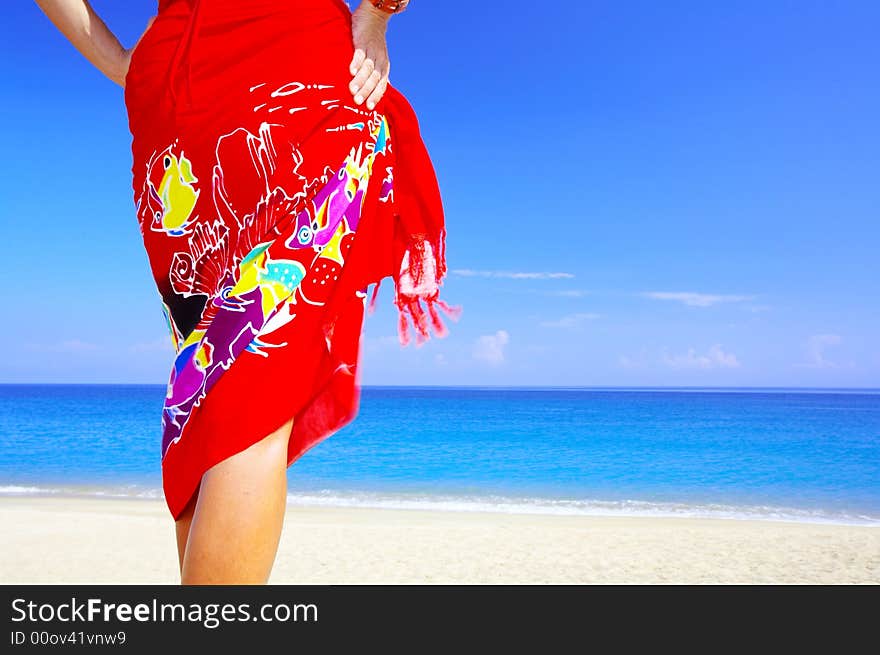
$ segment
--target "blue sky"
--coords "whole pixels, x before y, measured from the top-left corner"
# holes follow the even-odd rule
[[[447,215],[449,273],[442,296],[465,310],[448,337],[405,349],[398,346],[390,280],[382,283],[376,312],[366,319],[362,366],[363,384],[830,386],[880,387],[880,271],[877,254],[880,237],[880,87],[878,80],[880,4],[874,2],[746,1],[730,3],[670,2],[474,3],[470,6],[414,0],[405,13],[392,18],[388,33],[393,83],[414,105],[439,178]],[[3,29],[0,139],[6,152],[0,182],[0,258],[6,283],[0,382],[166,382],[173,355],[134,214],[130,183],[130,138],[121,89],[91,67],[30,1],[7,6]],[[93,0],[92,4],[125,45],[132,45],[156,7],[151,0]]]

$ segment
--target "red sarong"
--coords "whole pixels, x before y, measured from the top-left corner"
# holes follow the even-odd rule
[[[439,188],[413,108],[391,84],[373,111],[354,103],[348,87],[353,50],[350,8],[341,0],[160,0],[158,14],[134,50],[126,80],[125,99],[132,139],[134,197],[140,229],[175,351],[162,417],[162,471],[166,504],[176,520],[194,495],[205,471],[294,419],[288,452],[288,466],[313,446],[351,421],[358,412],[360,399],[360,340],[369,284],[374,284],[371,311],[381,278],[393,277],[401,344],[409,343],[408,320],[414,323],[417,346],[429,338],[429,323],[440,337],[447,334],[436,308],[457,319],[462,308],[447,306],[437,295],[446,270],[444,217]]]

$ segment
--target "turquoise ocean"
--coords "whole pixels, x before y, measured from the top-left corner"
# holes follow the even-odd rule
[[[368,387],[363,388],[359,417],[308,452],[288,470],[289,502],[299,504],[604,515],[681,516],[793,520],[880,525],[880,390],[812,389],[696,389],[512,387]],[[55,495],[161,498],[160,420],[165,385],[124,385],[0,384],[0,496]]]

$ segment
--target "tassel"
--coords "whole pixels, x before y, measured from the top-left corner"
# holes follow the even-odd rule
[[[405,313],[403,309],[401,309],[399,314],[398,323],[398,331],[400,344],[404,346],[408,345],[410,341],[409,330]]]
[[[374,313],[375,309],[378,291],[379,287],[381,283],[381,278],[375,284],[372,294],[371,298],[368,305],[368,314],[372,315]]]
[[[435,301],[429,299],[427,302],[432,324],[438,337],[443,337],[447,336],[447,330],[440,318],[435,307]]]
[[[399,274],[393,277],[395,284],[395,303],[399,312],[399,335],[401,344],[405,346],[410,343],[409,322],[412,321],[415,332],[416,347],[421,346],[431,337],[430,329],[432,326],[437,337],[446,337],[449,332],[442,320],[438,311],[438,307],[449,317],[457,321],[462,313],[462,306],[451,306],[439,298],[440,271],[445,271],[446,265],[442,258],[445,253],[442,238],[436,240],[434,245],[422,235],[416,235],[404,250],[404,261],[399,264]],[[421,301],[427,302],[427,313],[421,305]]]
[[[408,304],[413,317],[416,330],[417,346],[425,342],[430,336],[427,326],[428,322],[428,318],[420,303],[420,298],[416,295]]]
[[[440,306],[447,315],[454,320],[457,321],[460,317],[462,313],[462,305],[450,306],[441,299],[436,297],[433,302]]]

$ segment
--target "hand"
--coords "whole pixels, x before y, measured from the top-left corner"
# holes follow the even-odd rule
[[[350,84],[350,90],[354,97],[355,104],[360,104],[365,101],[368,109],[372,110],[382,97],[387,87],[390,68],[385,35],[390,14],[375,8],[369,0],[362,0],[360,5],[352,13],[352,33],[355,50],[350,66],[350,73],[354,76]]]

